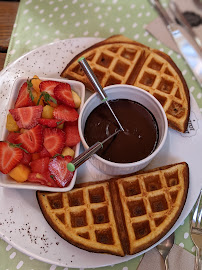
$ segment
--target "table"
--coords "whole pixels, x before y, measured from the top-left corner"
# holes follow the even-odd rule
[[[0,70],[3,69],[7,51],[10,39],[11,34],[12,32],[13,26],[16,16],[19,4],[18,2],[4,1],[0,1]]]
[[[194,79],[190,71],[188,70],[184,61],[180,56],[156,40],[144,29],[146,24],[152,21],[157,15],[147,0],[137,1],[127,0],[123,1],[119,0],[85,0],[87,1],[75,0],[68,1],[60,0],[39,0],[35,1],[29,0],[21,0],[20,4],[16,2],[0,2],[0,34],[3,33],[3,41],[0,45],[4,48],[9,45],[8,51],[5,62],[5,66],[13,61],[23,54],[35,48],[45,44],[59,40],[76,37],[101,37],[105,38],[114,34],[123,34],[147,45],[161,50],[171,55],[174,61],[177,62],[179,68],[182,70],[189,87],[198,103],[200,108],[202,108],[202,103],[201,99],[202,95],[197,83]],[[0,270],[13,269],[29,270],[50,269],[62,270],[64,267],[58,267],[41,262],[27,256],[18,251],[0,239]],[[187,217],[182,225],[176,230],[176,243],[194,254],[195,251],[194,246],[190,238],[189,231],[189,217]],[[141,257],[131,260],[126,263],[102,268],[106,270],[113,269],[136,269]],[[10,39],[11,31],[17,9],[18,10],[14,28]],[[5,55],[0,54],[1,64],[0,68],[2,68]],[[163,1],[165,6],[167,1]]]

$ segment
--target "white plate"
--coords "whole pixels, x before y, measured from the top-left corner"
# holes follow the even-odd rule
[[[77,175],[77,170],[76,170],[72,179],[70,183],[67,187],[62,188],[58,187],[51,187],[32,182],[27,181],[20,183],[18,183],[9,176],[10,175],[0,173],[0,186],[8,188],[24,189],[35,190],[39,190],[55,192],[65,192],[70,190],[74,187]],[[48,80],[53,80],[61,82],[66,82],[70,85],[72,90],[73,90],[79,95],[81,99],[81,103],[79,109],[77,110],[79,114],[83,106],[85,97],[85,87],[83,83],[77,81],[71,80],[48,78],[41,77],[39,78],[43,81]],[[21,77],[17,79],[16,79],[11,91],[10,97],[8,105],[6,109],[6,116],[9,112],[9,109],[13,108],[18,95],[19,90],[22,85],[29,78],[27,77]],[[3,118],[2,121],[4,125],[0,130],[0,136],[1,140],[5,140],[8,134],[8,130],[6,128],[6,123],[5,125],[6,117],[3,121]],[[80,147],[80,143],[78,143],[74,148],[75,154],[76,158],[79,154]]]
[[[39,208],[36,198],[35,192],[30,190],[18,190],[14,189],[0,188],[0,236],[9,243],[19,250],[28,255],[42,261],[64,267],[81,268],[91,268],[98,267],[120,263],[131,259],[149,250],[158,243],[141,253],[131,256],[120,257],[116,256],[92,253],[82,250],[70,244],[59,237],[48,224],[44,218]],[[30,77],[36,74],[40,77],[47,77],[58,78],[66,63],[71,60],[73,56],[89,46],[101,40],[96,38],[81,38],[62,41],[38,48],[22,57],[10,65],[0,73],[0,122],[3,128],[5,117],[5,110],[8,104],[10,90],[16,78],[20,76]],[[202,182],[201,166],[202,154],[202,122],[201,115],[195,100],[191,96],[191,114],[188,131],[185,135],[170,129],[169,130],[167,141],[164,147],[152,162],[148,168],[153,168],[159,166],[178,162],[185,161],[189,164],[190,172],[190,185],[187,200],[184,208],[179,218],[173,227],[162,240],[172,233],[184,220],[190,212],[199,193]],[[77,180],[81,182],[106,178],[106,175],[99,173],[88,161],[78,169]]]

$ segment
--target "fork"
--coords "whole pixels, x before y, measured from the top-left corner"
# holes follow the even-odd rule
[[[197,270],[200,270],[202,265],[201,264],[201,258],[202,240],[202,226],[201,222],[202,216],[202,208],[201,204],[202,194],[202,190],[201,188],[195,207],[193,215],[190,226],[190,231],[192,240],[196,247],[196,251],[195,268],[193,269]]]
[[[156,247],[163,258],[164,260],[165,265],[165,269],[167,270],[169,269],[168,264],[168,256],[170,251],[173,246],[175,237],[174,233],[173,232],[170,236],[158,245]]]

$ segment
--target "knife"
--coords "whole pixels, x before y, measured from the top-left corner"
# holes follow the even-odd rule
[[[188,33],[184,34],[183,29],[179,27],[177,23],[172,19],[164,8],[159,1],[160,0],[150,0],[151,4],[155,7],[159,14],[162,18],[168,29],[172,37],[179,49],[182,55],[191,69],[194,75],[198,81],[201,86],[202,86],[202,54],[200,50],[196,47],[187,39]]]
[[[195,46],[197,46],[199,51],[202,53],[202,44],[200,39],[199,38],[192,29],[191,26],[187,20],[183,15],[180,10],[177,4],[172,0],[169,3],[169,7],[170,9],[173,13],[176,18],[182,26],[186,28],[186,29],[189,33],[189,35],[193,38],[195,42]]]

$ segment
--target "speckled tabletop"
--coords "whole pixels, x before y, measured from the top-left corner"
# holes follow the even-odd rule
[[[88,0],[84,1],[78,0],[71,0],[67,1],[63,0],[21,0],[9,47],[8,53],[5,66],[10,65],[14,61],[24,54],[45,44],[67,39],[72,38],[83,37],[106,38],[115,34],[121,34],[164,52],[171,56],[182,72],[190,90],[196,101],[202,112],[202,91],[185,62],[180,55],[170,49],[157,40],[145,30],[145,26],[158,16],[151,6],[148,0],[139,0],[135,1],[129,0]],[[15,269],[30,270],[48,269],[52,270],[69,269],[63,267],[43,262],[22,253],[2,239],[0,239],[0,270],[11,270]],[[190,214],[174,233],[176,237],[175,242],[179,245],[194,255],[195,249],[189,234],[189,226]],[[115,269],[136,269],[142,256],[117,264],[100,268],[104,270]],[[2,221],[3,213],[0,213],[0,226]],[[166,8],[167,1],[162,1]],[[0,228],[0,236],[1,234],[1,226]],[[9,212],[9,209],[4,210]]]

